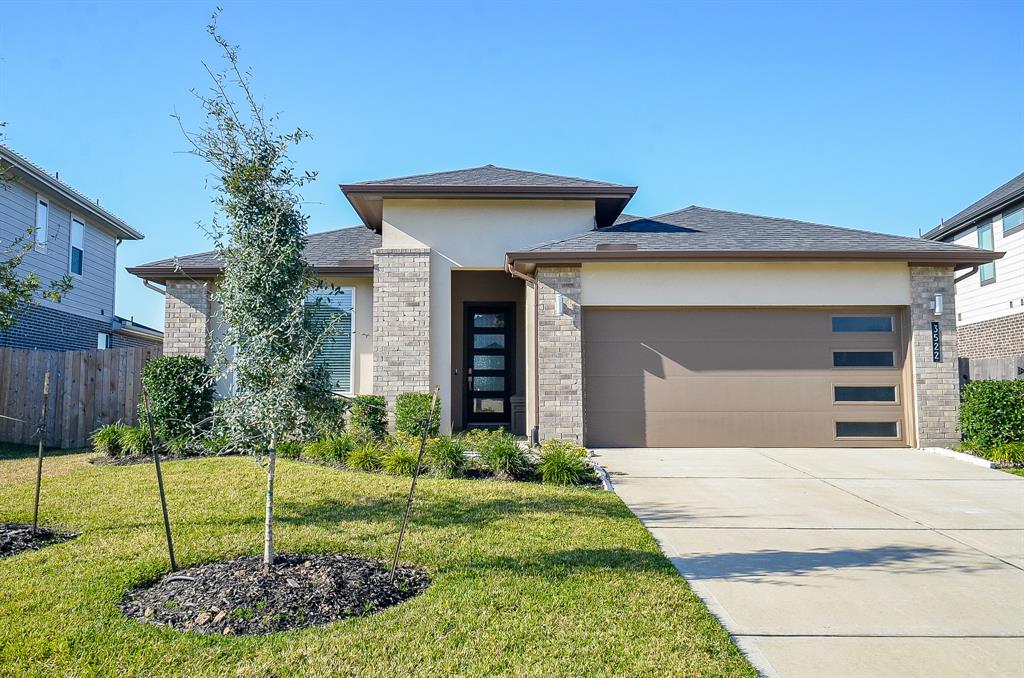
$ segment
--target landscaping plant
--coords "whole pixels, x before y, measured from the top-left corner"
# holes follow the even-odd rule
[[[399,444],[391,447],[385,452],[381,461],[381,465],[384,471],[392,475],[413,476],[416,470],[418,458],[418,448],[408,446],[404,444]]]
[[[346,434],[333,434],[309,443],[302,449],[302,456],[312,460],[328,463],[346,464],[349,454],[356,446],[354,438]]]
[[[523,477],[532,469],[528,458],[513,435],[501,429],[484,435],[476,434],[477,451],[485,467],[496,477],[500,479],[510,480]]]
[[[377,442],[370,441],[357,447],[349,453],[346,461],[347,467],[357,470],[370,472],[380,470],[384,453]]]
[[[466,463],[465,452],[462,441],[458,438],[451,436],[441,436],[427,441],[426,462],[430,475],[436,478],[453,478],[460,475]]]
[[[964,447],[982,452],[1007,443],[1024,442],[1024,380],[978,380],[965,385],[961,393],[960,426],[964,439]]]
[[[149,445],[149,434],[145,427],[122,426],[118,432],[118,446],[124,456],[140,456],[145,453]]]
[[[586,461],[587,449],[573,441],[554,439],[548,439],[543,442],[540,448],[537,470],[544,483],[563,485],[578,485],[594,477],[593,469]]]
[[[165,441],[180,437],[199,438],[201,425],[213,414],[213,386],[212,371],[204,358],[196,356],[182,356],[162,356],[150,360],[144,365],[141,376],[143,385],[149,395],[154,431],[159,438]]]
[[[440,428],[440,408],[431,411],[432,393],[404,393],[397,396],[395,410],[395,425],[396,431],[406,433],[417,437],[422,435],[424,425],[427,421],[427,437],[437,436]]]
[[[387,434],[388,427],[387,420],[387,402],[385,396],[375,395],[359,395],[352,398],[350,410],[350,429],[364,432],[375,440],[383,439]]]
[[[125,425],[121,422],[102,426],[94,431],[91,437],[92,444],[95,451],[101,454],[112,457],[120,457],[123,453],[121,445],[121,432]]]

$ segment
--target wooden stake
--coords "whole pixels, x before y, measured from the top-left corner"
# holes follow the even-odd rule
[[[401,550],[413,502],[418,477],[421,470],[430,425],[433,419],[439,395],[439,386],[435,386],[428,415],[424,422],[417,462],[409,493],[394,557],[392,562],[390,574],[390,584],[394,583]]]
[[[263,568],[265,574],[269,574],[270,569],[274,562],[273,537],[273,494],[276,466],[276,438],[272,437],[269,453],[269,460],[267,472],[267,488],[265,502],[264,543]]]
[[[166,500],[158,447],[151,414],[148,396],[148,390],[143,385],[143,399],[154,461],[165,530],[170,562],[171,572],[178,570],[176,562]]]
[[[37,536],[39,508],[41,488],[43,457],[46,429],[46,422],[48,406],[48,401],[50,377],[50,373],[48,369],[44,375],[42,413],[42,418],[38,429],[39,437],[37,459],[37,471],[32,532],[33,538]]]

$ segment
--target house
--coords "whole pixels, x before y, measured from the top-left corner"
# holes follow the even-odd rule
[[[305,255],[322,278],[343,288],[336,307],[351,320],[346,343],[335,348],[334,367],[344,375],[338,390],[385,395],[392,404],[397,394],[440,386],[443,430],[502,425],[535,438],[573,438],[593,447],[726,446],[904,446],[946,444],[956,441],[958,397],[954,287],[955,271],[995,261],[1000,254],[957,245],[693,206],[651,218],[623,213],[637,187],[488,166],[341,186],[363,226],[310,235]],[[218,313],[211,295],[221,268],[217,256],[207,253],[157,261],[129,271],[166,287],[165,352],[208,355]]]
[[[38,296],[29,306],[19,313],[14,327],[0,333],[0,346],[58,351],[158,345],[163,341],[161,332],[115,315],[115,276],[118,245],[125,240],[141,240],[143,235],[116,216],[9,148],[0,145],[0,164],[5,179],[0,184],[0,247],[7,247],[17,239],[31,236],[36,241],[18,269],[18,275],[37,273],[44,288],[51,282],[69,276],[73,286],[58,304]]]
[[[1024,356],[1024,172],[1017,176],[925,234],[927,239],[983,249],[1005,252],[1005,257],[999,261],[980,264],[977,272],[973,269],[958,278],[956,283],[957,329],[958,352],[961,357],[974,358]]]

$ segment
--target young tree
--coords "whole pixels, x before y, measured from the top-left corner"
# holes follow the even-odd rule
[[[206,125],[197,133],[185,132],[195,154],[211,163],[215,172],[215,203],[219,214],[211,231],[224,264],[224,274],[213,294],[220,305],[225,333],[214,349],[218,373],[233,375],[234,393],[224,401],[222,424],[232,445],[255,455],[267,473],[264,530],[264,570],[273,564],[273,500],[277,442],[296,436],[308,423],[304,397],[319,341],[306,322],[304,300],[315,283],[312,270],[303,258],[308,219],[300,212],[299,188],[316,177],[314,173],[297,173],[287,154],[290,147],[309,136],[303,129],[281,134],[275,130],[276,116],[267,116],[251,90],[251,73],[240,68],[237,47],[227,42],[217,29],[218,9],[207,30],[222,51],[227,66],[220,72],[207,68],[213,87],[206,93],[195,92],[206,114]]]

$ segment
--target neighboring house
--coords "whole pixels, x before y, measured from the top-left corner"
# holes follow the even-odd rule
[[[958,351],[961,357],[974,358],[1017,356],[1024,355],[1024,172],[925,234],[927,239],[1004,252],[1006,256],[998,262],[985,263],[958,278],[956,290]]]
[[[24,239],[32,227],[36,227],[34,249],[25,256],[18,274],[33,272],[39,275],[44,289],[53,281],[70,275],[73,287],[58,304],[38,296],[19,314],[15,326],[0,335],[0,346],[57,351],[154,345],[163,342],[160,332],[114,315],[117,247],[124,240],[141,240],[143,235],[111,213],[8,148],[0,145],[0,161],[6,180],[0,184],[0,243],[8,246],[19,237]]]
[[[499,425],[539,438],[572,438],[593,446],[895,446],[949,444],[957,440],[958,390],[953,272],[998,259],[998,253],[930,241],[697,207],[648,218],[621,214],[637,187],[488,166],[477,168],[341,186],[365,226],[310,235],[306,255],[320,276],[345,289],[336,306],[352,323],[332,363],[346,378],[339,391],[384,394],[392,405],[397,394],[440,386],[443,430]],[[207,355],[217,322],[210,294],[222,269],[216,255],[200,254],[129,269],[137,276],[166,285],[165,352]]]

